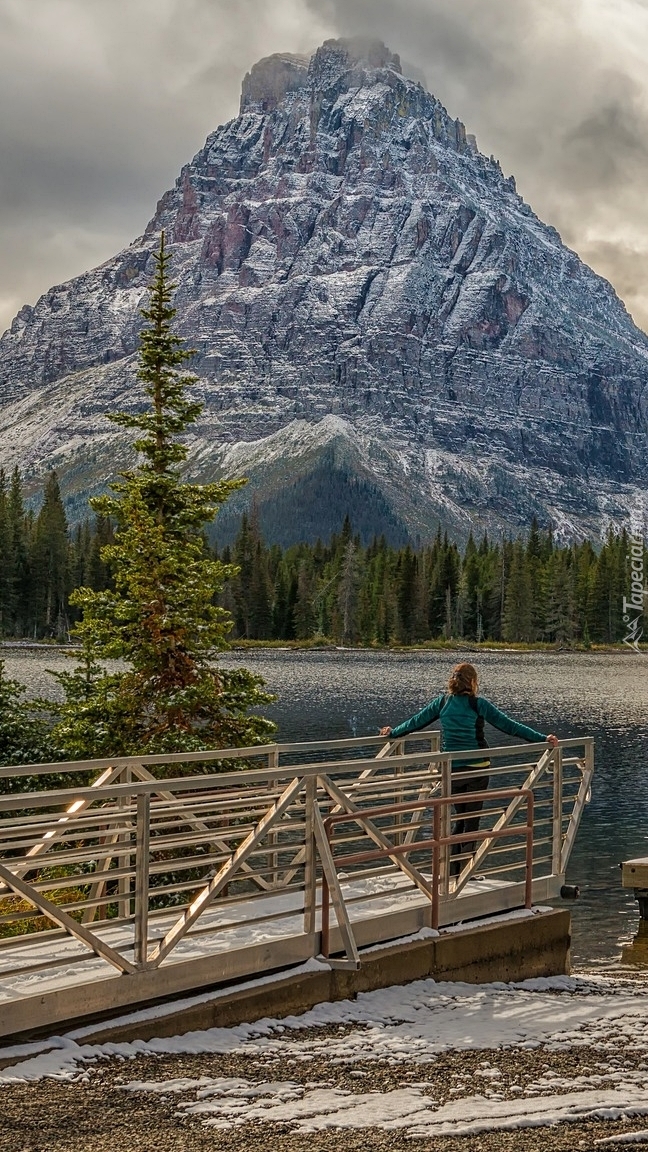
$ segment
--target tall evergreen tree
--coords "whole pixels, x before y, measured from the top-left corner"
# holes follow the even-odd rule
[[[13,543],[9,516],[9,504],[7,479],[4,470],[0,468],[0,638],[5,635],[10,634],[11,624],[13,614],[14,570]]]
[[[396,598],[398,614],[398,639],[405,644],[410,644],[417,638],[416,631],[417,585],[417,569],[416,558],[408,545],[397,561],[395,574],[396,584]]]
[[[138,376],[151,405],[144,412],[111,414],[112,422],[139,433],[134,445],[141,458],[138,466],[112,485],[112,494],[92,499],[92,508],[115,524],[115,541],[102,547],[101,556],[110,566],[115,587],[98,592],[86,587],[78,589],[71,599],[84,613],[75,630],[84,647],[84,659],[76,672],[59,676],[67,695],[55,736],[71,755],[90,756],[186,750],[253,744],[267,739],[274,727],[263,718],[249,715],[249,709],[269,701],[260,678],[243,669],[223,670],[212,664],[213,651],[226,648],[231,619],[214,601],[225,579],[235,574],[208,553],[202,532],[222,503],[243,481],[199,485],[182,482],[180,469],[188,450],[179,438],[199,415],[202,407],[187,395],[195,379],[178,370],[191,355],[170,328],[175,315],[163,232],[157,257],[149,307],[142,311],[148,325],[141,333]],[[111,657],[126,661],[127,670],[110,674],[97,670],[98,661]]]
[[[357,600],[359,588],[359,576],[358,547],[357,542],[349,538],[343,530],[343,538],[347,539],[345,547],[338,592],[339,630],[339,637],[343,643],[347,644],[355,641],[357,624],[356,619]]]
[[[572,566],[569,562],[569,551],[553,551],[546,568],[545,620],[544,632],[546,639],[559,643],[569,642],[574,638],[576,627],[574,603],[574,587]]]
[[[510,641],[529,641],[532,635],[533,623],[533,606],[531,577],[525,551],[519,539],[513,546],[510,571],[506,589],[503,619],[503,639]]]
[[[252,638],[252,590],[254,562],[257,540],[248,516],[244,512],[239,532],[234,545],[233,554],[233,560],[236,570],[232,585],[232,589],[236,608],[234,618],[237,635],[246,638]]]
[[[270,635],[272,619],[271,600],[271,592],[266,552],[259,537],[256,541],[253,557],[249,591],[249,635],[254,639],[264,639]]]
[[[59,640],[66,639],[68,632],[67,604],[69,591],[69,554],[68,527],[56,472],[51,472],[45,486],[43,503],[35,521],[30,553],[31,587],[31,617],[35,635],[54,637]]]
[[[309,639],[316,630],[317,625],[315,605],[316,588],[312,563],[307,555],[299,563],[297,578],[297,595],[293,611],[294,631],[297,639]]]
[[[28,608],[31,597],[30,586],[30,576],[28,562],[28,538],[27,519],[24,505],[20,472],[15,467],[11,478],[7,503],[7,512],[10,537],[12,585],[11,616],[6,629],[8,634],[16,636],[24,635],[28,628]]]

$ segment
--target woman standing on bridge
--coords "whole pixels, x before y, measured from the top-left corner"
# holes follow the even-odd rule
[[[440,719],[443,751],[456,752],[489,747],[484,735],[484,721],[503,732],[536,743],[547,741],[552,748],[558,743],[554,734],[546,735],[514,720],[498,709],[488,700],[477,695],[478,687],[477,671],[471,663],[463,662],[455,667],[449,679],[448,692],[438,695],[419,712],[394,728],[388,726],[381,728],[380,735],[397,739],[424,728]],[[488,770],[491,761],[485,759],[453,760],[453,771],[465,769],[477,770],[479,774],[452,779],[452,794],[456,795],[485,791],[489,783]],[[474,832],[478,829],[480,820],[478,815],[465,818],[467,813],[477,813],[483,809],[483,800],[454,804],[456,814],[462,818],[455,823],[454,834]],[[475,851],[475,842],[451,845],[451,855],[470,854]],[[451,864],[451,873],[456,875],[461,869],[457,860]]]

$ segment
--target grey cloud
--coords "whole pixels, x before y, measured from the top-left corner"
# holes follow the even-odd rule
[[[638,86],[630,83],[625,77],[614,75],[611,79],[612,94],[608,94],[601,105],[595,108],[564,136],[565,152],[565,169],[574,187],[585,188],[594,184],[597,188],[613,190],[627,178],[644,179],[648,170],[648,118],[640,105]]]
[[[208,132],[237,113],[242,76],[258,58],[272,51],[309,49],[332,31],[314,16],[305,17],[301,0],[237,0],[236,7],[222,0],[43,0],[0,0],[0,331],[7,325],[23,302],[32,302],[51,286],[106,259],[142,232],[163,192],[172,184],[180,168],[202,145]]]

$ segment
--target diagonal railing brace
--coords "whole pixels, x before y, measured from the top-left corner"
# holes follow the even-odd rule
[[[81,924],[76,921],[59,906],[55,905],[42,894],[36,891],[26,882],[9,871],[4,865],[0,864],[0,877],[8,887],[21,896],[69,934],[87,945],[93,952],[124,973],[133,974],[136,970],[135,966]]]
[[[161,962],[186,934],[189,929],[223,888],[229,882],[245,861],[255,850],[263,840],[269,831],[291,805],[304,786],[304,777],[295,777],[252,831],[211,880],[201,891],[153,951],[149,959],[149,966],[158,966]]]

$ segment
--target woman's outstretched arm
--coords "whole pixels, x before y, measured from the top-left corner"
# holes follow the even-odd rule
[[[500,710],[494,704],[480,696],[477,701],[478,713],[494,727],[503,732],[526,740],[533,743],[539,743],[547,741],[553,746],[557,743],[556,737],[552,734],[547,735],[516,721]]]
[[[391,728],[387,726],[380,729],[380,735],[386,736],[391,735],[394,739],[424,728],[438,719],[445,699],[445,694],[440,694],[428,704],[419,712],[395,728]]]

